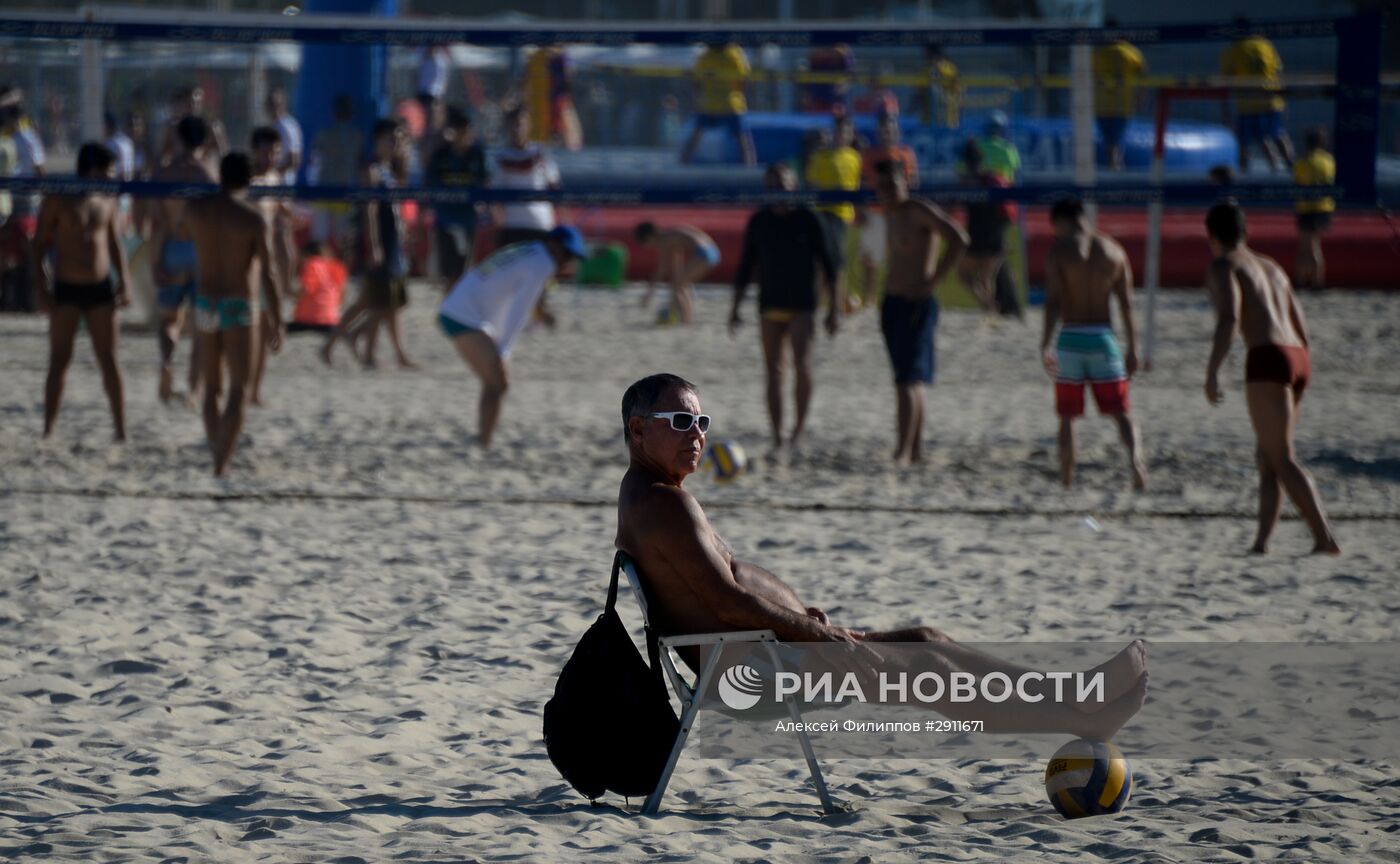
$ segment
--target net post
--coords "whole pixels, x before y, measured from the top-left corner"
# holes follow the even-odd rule
[[[96,38],[82,40],[79,85],[81,94],[80,113],[82,141],[102,140],[106,82],[103,67],[104,41]],[[95,20],[94,8],[85,4],[79,10],[82,19],[89,22]]]
[[[1080,186],[1092,186],[1095,181],[1094,116],[1094,97],[1092,59],[1093,46],[1085,43],[1072,45],[1070,52],[1072,77],[1071,112],[1073,133],[1074,183]],[[1086,209],[1091,224],[1096,224],[1097,206],[1088,202]]]
[[[1151,371],[1155,346],[1157,297],[1160,280],[1161,225],[1163,213],[1163,204],[1159,196],[1149,203],[1144,284],[1147,297],[1143,367],[1144,371]],[[1155,105],[1154,140],[1151,183],[1160,192],[1164,180],[1165,144],[1166,125],[1173,93],[1169,87],[1158,91]]]

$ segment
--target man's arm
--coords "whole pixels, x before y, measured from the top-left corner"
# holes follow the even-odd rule
[[[916,212],[923,224],[941,236],[944,242],[930,284],[936,285],[949,275],[965,252],[969,242],[968,236],[962,226],[955,222],[938,206],[927,200],[910,198],[917,206]]]
[[[1218,385],[1218,370],[1229,352],[1238,322],[1240,299],[1240,289],[1232,269],[1227,262],[1212,262],[1208,271],[1208,286],[1216,313],[1217,322],[1208,367],[1205,389],[1207,400],[1213,404],[1219,403],[1223,397]]]
[[[731,335],[741,322],[740,313],[743,300],[750,282],[758,253],[756,236],[757,232],[756,224],[762,211],[758,211],[751,215],[746,225],[742,243],[742,250],[733,285],[733,295],[729,325]]]
[[[30,260],[37,301],[41,310],[48,310],[51,306],[51,294],[46,264],[47,252],[52,244],[57,216],[57,202],[52,196],[46,196],[42,199],[37,219],[36,233],[32,241]]]
[[[782,641],[804,642],[847,641],[837,629],[821,623],[815,618],[778,605],[764,597],[747,590],[737,582],[732,571],[713,544],[705,541],[711,529],[698,503],[689,495],[680,489],[658,489],[651,493],[647,508],[650,519],[646,536],[652,552],[676,572],[705,608],[734,630],[772,629]]]
[[[379,229],[378,211],[383,202],[372,200],[365,205],[365,220],[366,236],[370,262],[372,266],[377,267],[383,263],[383,252]],[[367,168],[363,173],[362,182],[366,185],[377,185],[377,179],[373,170]]]
[[[263,284],[266,310],[271,320],[271,325],[274,329],[274,351],[280,344],[280,331],[282,324],[280,277],[280,268],[276,267],[273,253],[274,231],[272,220],[263,218],[263,230],[259,232],[255,252],[256,258],[262,270]]]
[[[1126,336],[1127,352],[1125,359],[1126,371],[1130,378],[1138,369],[1137,334],[1132,307],[1133,285],[1133,276],[1130,262],[1125,251],[1118,245],[1117,252],[1121,267],[1112,289],[1118,301]]]
[[[111,266],[115,270],[120,282],[116,298],[117,307],[124,307],[130,305],[130,288],[131,280],[128,261],[126,254],[125,247],[118,229],[118,216],[117,205],[114,203],[108,219],[107,236]]]
[[[1050,346],[1060,319],[1063,290],[1063,276],[1059,266],[1058,255],[1053,246],[1047,257],[1045,268],[1045,289],[1042,338],[1040,347],[1043,366],[1053,378],[1058,372],[1058,358]]]
[[[1294,292],[1290,288],[1289,295],[1289,312],[1290,318],[1295,328],[1304,347],[1308,347],[1309,343],[1306,325],[1304,317],[1300,307],[1296,299]]]

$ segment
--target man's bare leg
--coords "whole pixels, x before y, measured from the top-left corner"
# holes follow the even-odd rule
[[[996,733],[1050,731],[1069,733],[1096,740],[1106,740],[1137,712],[1145,699],[1147,679],[1145,648],[1140,640],[1136,640],[1111,659],[1090,670],[1089,674],[1104,673],[1104,702],[1097,705],[1076,706],[1047,700],[1026,704],[968,702],[964,703],[940,702],[935,709],[953,719],[979,719],[987,722],[987,731]],[[968,672],[980,678],[993,673],[1002,673],[1014,680],[1034,669],[1006,661],[956,642],[934,628],[916,627],[902,630],[867,633],[862,638],[870,642],[927,643],[929,651],[928,662],[919,662],[920,671],[934,671],[946,676],[953,672]]]
[[[782,388],[785,360],[785,346],[789,323],[760,318],[760,333],[765,365],[767,403],[774,451],[783,447],[782,425],[783,417],[783,399]]]
[[[115,440],[124,441],[126,437],[124,415],[124,395],[123,384],[116,358],[117,336],[115,306],[108,305],[87,311],[85,318],[99,368],[102,374],[103,384],[113,419]]]
[[[339,323],[331,332],[321,350],[321,358],[328,366],[333,364],[333,350],[337,341],[346,338],[352,329],[357,319],[365,310],[367,306],[367,302],[362,293],[343,313]]]
[[[1255,540],[1249,551],[1253,554],[1264,554],[1267,550],[1269,540],[1280,516],[1282,501],[1282,490],[1279,479],[1270,460],[1265,455],[1262,448],[1256,447],[1256,461],[1260,477],[1258,516],[1258,526]]]
[[[1111,415],[1118,429],[1120,439],[1127,451],[1134,490],[1143,491],[1146,487],[1146,472],[1145,465],[1139,454],[1139,443],[1137,431],[1135,425],[1127,413]]]
[[[49,366],[45,388],[45,412],[43,437],[47,438],[52,435],[61,401],[67,371],[72,359],[75,337],[81,315],[79,308],[71,306],[53,306],[50,311],[49,336]]]
[[[1288,385],[1275,382],[1246,382],[1246,397],[1250,416],[1260,451],[1269,462],[1288,496],[1298,508],[1313,534],[1315,542],[1314,553],[1339,554],[1341,550],[1328,522],[1312,478],[1296,459],[1293,436],[1297,415],[1294,393]],[[1261,534],[1267,534],[1262,529],[1263,514],[1261,513]]]
[[[1062,416],[1059,418],[1058,449],[1061,482],[1064,488],[1068,489],[1072,488],[1073,483],[1076,458],[1072,417]]]
[[[790,439],[791,445],[796,447],[802,439],[814,388],[812,369],[812,346],[815,339],[815,313],[803,312],[789,326],[789,331],[794,361],[795,377],[795,402],[796,420]]]
[[[204,387],[202,417],[208,445],[212,457],[217,451],[221,413],[220,401],[223,388],[223,362],[222,334],[218,332],[211,333],[197,333],[195,337],[198,347],[198,354],[204,367],[203,372]]]
[[[479,405],[479,435],[482,448],[490,448],[504,398],[509,388],[508,368],[495,343],[488,334],[478,331],[459,334],[452,342],[459,354],[481,381],[482,389]]]
[[[926,400],[925,387],[916,381],[912,386],[913,410],[911,437],[909,444],[910,463],[915,464],[923,461],[923,434]]]
[[[160,374],[158,388],[158,396],[162,402],[166,402],[171,398],[173,389],[173,358],[183,324],[182,306],[172,310],[162,310],[160,323],[157,334],[160,353]]]
[[[407,355],[403,346],[402,323],[402,309],[396,309],[388,314],[387,327],[391,345],[395,353],[399,368],[414,369],[420,368]]]
[[[379,331],[385,320],[386,313],[378,309],[370,309],[367,313],[367,320],[363,329],[365,343],[361,357],[362,366],[367,369],[376,368],[376,353]],[[352,347],[357,336],[352,335]]]
[[[257,344],[261,339],[261,329],[255,320],[253,326],[231,328],[223,332],[223,344],[229,370],[229,388],[226,405],[220,418],[214,468],[215,476],[222,476],[226,473],[238,441],[245,418],[248,385],[253,372]]]
[[[910,459],[910,440],[912,432],[915,392],[916,385],[912,385],[906,382],[896,382],[897,410],[896,449],[894,455],[895,462],[899,465],[907,464]]]
[[[253,352],[252,365],[248,390],[248,404],[257,407],[262,407],[261,392],[261,386],[269,356],[268,337],[269,330],[265,327],[259,327],[260,337],[256,341]]]

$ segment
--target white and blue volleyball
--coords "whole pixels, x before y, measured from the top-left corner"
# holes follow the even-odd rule
[[[722,440],[711,445],[704,458],[715,482],[727,484],[746,471],[747,461],[744,450],[738,443],[731,440]]]
[[[1130,797],[1133,781],[1130,764],[1113,743],[1076,739],[1059,748],[1048,763],[1045,774],[1046,792],[1053,806],[1066,819],[1116,813],[1122,810]]]

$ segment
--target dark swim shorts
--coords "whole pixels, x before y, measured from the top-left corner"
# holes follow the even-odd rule
[[[881,310],[881,326],[893,369],[895,383],[933,382],[935,369],[935,330],[938,318],[938,305],[936,299],[911,300],[903,297],[887,295],[883,300]]]

